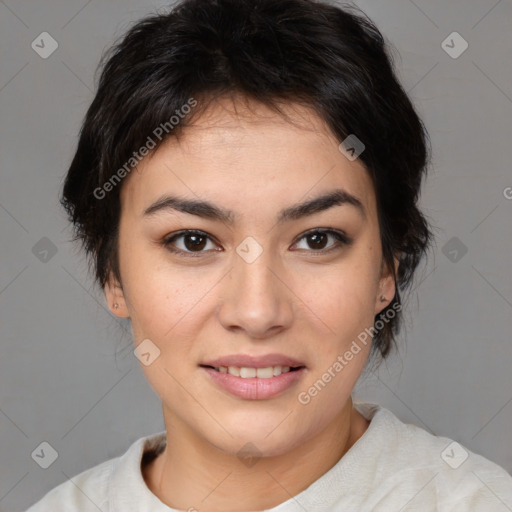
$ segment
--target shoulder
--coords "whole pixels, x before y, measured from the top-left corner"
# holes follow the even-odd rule
[[[109,509],[107,505],[108,496],[107,495],[108,483],[110,479],[116,459],[110,459],[71,478],[49,491],[43,498],[29,508],[26,512],[58,512],[66,510],[66,512],[84,512],[101,510],[107,512]]]
[[[390,411],[374,404],[357,404],[362,414],[373,418],[370,425],[374,422],[371,442],[367,448],[377,454],[376,464],[381,468],[380,489],[384,492],[401,492],[410,497],[409,510],[416,510],[413,505],[416,499],[419,511],[425,502],[443,506],[443,510],[451,511],[476,510],[505,510],[512,505],[512,477],[504,468],[480,455],[473,452],[461,444],[447,437],[434,435],[415,425],[402,422]]]
[[[142,481],[140,466],[141,460],[147,450],[160,445],[165,437],[163,432],[140,438],[133,442],[124,454],[101,463],[74,476],[51,490],[25,512],[96,512],[100,510],[104,512],[110,512],[119,493],[125,494],[125,491],[137,493],[141,489]]]

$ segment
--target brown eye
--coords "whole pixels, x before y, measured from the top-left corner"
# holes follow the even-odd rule
[[[353,240],[341,232],[331,229],[316,229],[307,233],[302,236],[297,244],[304,240],[306,240],[307,247],[298,247],[302,249],[310,250],[310,252],[329,252],[327,251],[338,249],[344,246],[351,245]],[[333,239],[335,241],[328,246],[329,238]]]
[[[184,244],[187,250],[195,251],[196,250],[201,250],[205,247],[206,243],[206,237],[201,235],[193,234],[188,235],[184,235]]]
[[[214,246],[214,245],[210,237],[206,233],[198,231],[191,231],[190,230],[174,234],[164,239],[163,244],[169,251],[187,256],[199,256],[203,253],[209,252],[208,250],[204,250],[207,246],[209,242]]]
[[[325,233],[316,232],[307,236],[309,246],[314,249],[322,249],[326,246],[328,238],[327,234]]]

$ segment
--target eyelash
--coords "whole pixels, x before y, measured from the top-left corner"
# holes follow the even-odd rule
[[[319,254],[324,254],[329,253],[334,250],[340,249],[344,246],[350,246],[353,242],[353,240],[340,231],[332,229],[320,229],[318,228],[305,232],[293,245],[313,234],[323,234],[332,235],[337,241],[337,243],[327,249],[321,249],[317,250],[313,249],[307,251]],[[207,238],[212,241],[214,240],[205,232],[197,230],[184,230],[166,237],[162,241],[163,246],[172,253],[188,257],[196,258],[209,251],[186,251],[179,249],[173,248],[171,244],[177,239],[190,235],[196,235]]]

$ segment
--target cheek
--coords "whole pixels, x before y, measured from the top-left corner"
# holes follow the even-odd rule
[[[370,328],[374,325],[374,305],[375,283],[373,266],[360,259],[358,263],[341,265],[313,278],[301,279],[302,289],[297,295],[307,298],[307,307],[304,311],[309,323],[304,332],[309,330],[317,348],[309,354],[313,361],[313,368],[301,391],[306,393],[305,400],[309,405],[305,409],[304,413],[326,419],[332,419],[333,405],[342,403],[350,394],[362,371],[369,355],[372,340]],[[299,401],[302,408],[304,403]]]
[[[339,411],[339,407],[347,400],[361,374],[369,355],[372,340],[370,328],[374,325],[373,308],[374,286],[373,281],[361,275],[362,269],[352,273],[340,271],[324,280],[316,280],[317,284],[324,283],[323,289],[310,296],[311,300],[309,306],[322,321],[315,320],[318,325],[325,323],[329,328],[327,335],[318,336],[319,330],[315,328],[317,349],[310,354],[314,359],[313,368],[300,390],[297,399],[301,413],[315,419],[315,429],[330,422]],[[367,275],[371,273],[366,267]]]
[[[326,325],[327,332],[331,335],[344,338],[355,329],[366,327],[373,322],[374,302],[376,290],[374,266],[372,262],[355,258],[351,258],[338,265],[334,265],[324,272],[308,273],[304,272],[302,276],[296,280],[298,291],[297,295],[301,297],[313,315],[322,320]]]
[[[134,337],[136,343],[148,337],[163,348],[172,342],[174,353],[191,342],[211,312],[212,293],[222,274],[211,269],[171,265],[164,249],[138,244],[134,239],[131,250],[125,250],[121,255],[120,262],[124,293],[129,309]]]
[[[190,329],[193,325],[197,325],[197,315],[202,313],[201,303],[211,286],[210,279],[191,274],[165,271],[159,268],[145,269],[141,266],[126,287],[125,293],[130,305],[130,311],[134,332],[141,332],[147,337],[151,337],[163,341],[181,331],[185,326]]]

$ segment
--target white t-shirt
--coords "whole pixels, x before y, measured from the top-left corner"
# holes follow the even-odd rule
[[[391,512],[431,511],[436,512],[510,512],[512,508],[512,476],[495,463],[466,449],[448,438],[435,436],[416,426],[403,423],[390,411],[378,405],[366,403],[354,403],[355,407],[370,421],[370,425],[360,438],[334,466],[302,492],[270,510],[274,512],[334,512],[364,512],[368,511]],[[108,460],[83,472],[53,489],[25,512],[178,512],[160,501],[147,487],[141,472],[142,454],[160,453],[166,444],[165,431],[136,440],[122,456]]]

